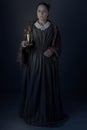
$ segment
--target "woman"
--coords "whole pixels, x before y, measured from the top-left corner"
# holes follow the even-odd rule
[[[37,7],[37,19],[29,24],[24,31],[24,39],[21,43],[19,49],[17,60],[20,64],[24,64],[23,79],[23,89],[21,103],[19,113],[20,111],[20,117],[24,118],[25,121],[29,124],[35,125],[38,126],[48,126],[53,125],[59,123],[60,120],[64,118],[64,115],[61,101],[60,92],[59,74],[58,71],[59,60],[61,53],[61,40],[59,30],[56,24],[55,25],[52,21],[48,20],[49,11],[50,7],[47,3],[39,3]],[[30,47],[29,43],[30,44],[32,45]]]

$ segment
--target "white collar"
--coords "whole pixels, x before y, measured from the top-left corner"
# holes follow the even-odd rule
[[[44,30],[49,27],[51,23],[48,21],[43,25],[42,25],[37,21],[33,24],[39,29]]]

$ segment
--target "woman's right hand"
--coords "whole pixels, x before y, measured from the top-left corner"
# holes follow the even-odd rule
[[[24,39],[21,43],[21,46],[25,48],[27,45],[28,47],[28,41],[24,41]]]

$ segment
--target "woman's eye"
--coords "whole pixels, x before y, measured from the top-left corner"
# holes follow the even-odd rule
[[[41,12],[39,9],[38,12]]]
[[[43,11],[43,13],[46,13],[46,11]],[[38,12],[41,12],[39,9]]]

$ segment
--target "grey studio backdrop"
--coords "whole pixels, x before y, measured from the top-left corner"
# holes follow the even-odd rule
[[[59,27],[61,35],[62,41],[62,51],[59,68],[60,72],[61,89],[63,94],[62,95],[68,96],[68,101],[70,98],[79,99],[79,101],[84,100],[84,102],[87,98],[86,93],[87,89],[86,85],[87,73],[87,67],[86,69],[87,63],[87,56],[86,58],[87,50],[86,52],[87,44],[87,15],[87,11],[86,4],[87,4],[86,0],[48,0],[50,1],[44,0],[44,2],[49,2],[51,5],[50,17],[49,18],[55,22],[56,22]],[[1,20],[0,18],[1,26],[1,36],[0,57],[0,91],[7,92],[20,92],[21,88],[21,74],[18,63],[16,61],[18,46],[18,45],[21,39],[22,41],[23,31],[24,27],[25,27],[29,20],[36,18],[36,6],[40,0],[8,0],[9,1],[5,0],[1,1]]]

